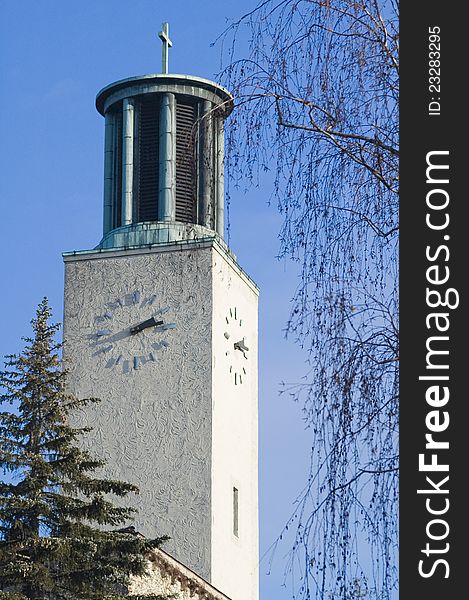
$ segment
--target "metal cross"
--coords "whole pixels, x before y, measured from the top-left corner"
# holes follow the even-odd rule
[[[169,48],[172,47],[172,42],[169,37],[169,24],[166,22],[162,24],[162,31],[159,32],[159,37],[162,41],[162,73],[167,75],[168,71],[168,60]]]

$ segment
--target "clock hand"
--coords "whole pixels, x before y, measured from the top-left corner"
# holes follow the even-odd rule
[[[234,343],[234,349],[241,351],[244,355],[246,351],[249,351],[249,349],[245,344],[244,337],[243,339],[239,341]]]
[[[140,332],[147,328],[151,327],[155,327],[161,325],[163,325],[164,322],[162,320],[156,321],[155,317],[151,317],[151,318],[135,326],[130,328],[130,332],[131,334],[135,334]]]

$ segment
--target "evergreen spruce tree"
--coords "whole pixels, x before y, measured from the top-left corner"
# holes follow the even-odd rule
[[[71,427],[67,418],[70,412],[98,400],[94,399],[79,400],[66,392],[66,371],[62,370],[58,353],[61,346],[54,338],[59,326],[49,323],[51,312],[45,298],[38,307],[36,317],[32,320],[33,338],[25,338],[26,346],[21,354],[6,357],[5,371],[0,373],[1,405],[10,404],[6,411],[0,413],[0,464],[9,481],[0,482],[0,598],[12,600],[69,600],[104,599],[115,600],[125,597],[130,576],[146,573],[146,552],[158,546],[165,538],[150,540],[115,528],[131,518],[132,509],[114,505],[108,495],[122,497],[139,490],[131,484],[97,477],[94,472],[104,466],[102,462],[80,447],[79,439],[91,429]],[[147,595],[132,598],[163,600],[163,596]]]

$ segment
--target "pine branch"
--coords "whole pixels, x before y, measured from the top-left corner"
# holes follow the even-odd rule
[[[25,339],[26,346],[21,354],[7,356],[4,371],[0,372],[0,404],[12,406],[15,410],[0,411],[0,468],[16,477],[11,483],[0,482],[0,590],[16,590],[0,592],[0,600],[39,600],[52,597],[56,600],[118,599],[126,597],[130,575],[144,576],[147,568],[146,554],[165,540],[164,536],[151,540],[119,531],[104,531],[104,527],[115,527],[127,524],[135,510],[125,506],[115,506],[107,496],[111,494],[123,498],[138,491],[137,486],[124,482],[92,475],[106,464],[81,447],[81,438],[91,430],[87,427],[73,429],[68,418],[70,412],[99,401],[95,398],[79,399],[67,393],[66,371],[62,370],[58,353],[62,346],[53,339],[60,326],[48,323],[50,310],[44,298],[32,322],[33,336]],[[162,595],[139,596],[144,600],[165,600]]]

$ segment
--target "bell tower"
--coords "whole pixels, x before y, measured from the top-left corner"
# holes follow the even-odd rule
[[[98,397],[102,401],[76,416],[80,423],[94,427],[86,443],[106,461],[106,475],[137,484],[141,492],[131,501],[136,509],[135,528],[146,536],[170,535],[164,549],[233,600],[258,600],[257,385],[257,310],[258,288],[238,264],[236,258],[224,241],[224,122],[234,107],[232,95],[220,85],[202,78],[168,73],[168,51],[171,44],[167,24],[162,25],[162,73],[132,77],[110,84],[98,93],[95,106],[105,120],[103,236],[95,249],[65,252],[64,361],[69,371],[70,392],[82,397]]]
[[[232,111],[233,99],[229,92],[211,81],[186,75],[172,75],[164,72],[160,74],[128,78],[111,84],[99,92],[96,101],[97,110],[105,117],[105,143],[103,237],[99,247],[107,248],[165,242],[184,239],[188,236],[205,237],[216,232],[221,239],[224,233],[224,120]],[[170,42],[167,27],[160,34],[163,40],[163,70],[167,67],[167,53]],[[193,227],[191,232],[186,231],[188,223]]]

